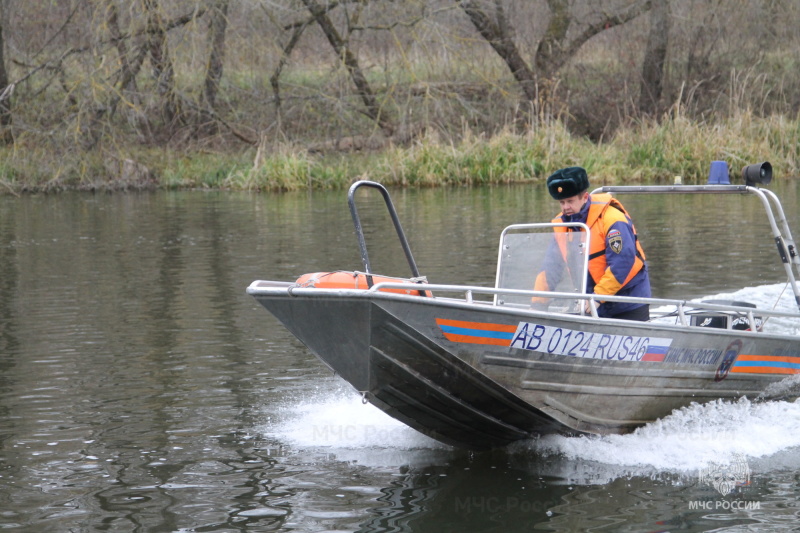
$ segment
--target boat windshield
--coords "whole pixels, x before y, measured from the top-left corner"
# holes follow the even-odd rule
[[[558,224],[520,224],[507,227],[501,235],[496,282],[496,289],[529,290],[576,294],[585,294],[588,269],[588,227],[580,223]],[[495,297],[495,305],[526,307],[536,306],[547,307],[552,311],[572,312],[576,306],[575,298],[536,297],[504,293]]]

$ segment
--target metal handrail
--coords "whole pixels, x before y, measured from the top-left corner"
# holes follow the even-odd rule
[[[354,183],[350,188],[348,192],[348,203],[353,220],[360,250],[362,262],[364,266],[368,286],[373,286],[372,274],[363,231],[355,202],[355,193],[358,188],[365,186],[377,189],[381,192],[412,273],[413,277],[420,277],[419,272],[395,209],[388,192],[386,188],[379,183],[365,180],[361,180]]]
[[[668,194],[745,194],[749,193],[748,189],[753,188],[745,185],[677,185],[631,186],[633,185],[623,186],[611,185],[596,188],[591,192],[592,194],[601,192],[608,193],[651,194],[655,193]]]
[[[464,293],[466,300],[471,301],[473,294],[500,295],[511,295],[563,299],[586,300],[596,303],[600,300],[607,301],[669,306],[675,306],[682,325],[688,326],[685,313],[686,308],[696,310],[736,312],[747,315],[753,328],[754,317],[752,313],[757,313],[761,316],[771,316],[793,318],[800,318],[800,313],[720,304],[713,304],[695,301],[610,295],[583,294],[543,291],[535,291],[474,286],[435,284],[425,283],[413,283],[415,290]],[[377,292],[382,289],[393,288],[407,289],[410,283],[396,282],[379,282],[366,292]],[[593,308],[592,316],[597,318],[596,312]],[[491,306],[497,306],[492,301]]]
[[[800,310],[800,292],[792,266],[793,265],[800,276],[800,257],[798,257],[797,250],[781,204],[777,196],[769,190],[747,185],[674,185],[672,186],[604,186],[596,189],[591,192],[639,194],[650,194],[654,193],[671,194],[753,194],[761,200],[766,212],[781,261],[783,265],[794,294],[796,304]],[[777,222],[772,205],[777,210],[779,219]],[[781,223],[782,231],[777,224]]]
[[[770,198],[778,214],[778,223],[783,227],[785,244],[791,260],[796,265],[798,265],[798,270],[800,273],[800,255],[799,255],[794,241],[781,203],[775,192],[765,189],[760,190]]]
[[[759,197],[766,211],[779,254],[793,291],[798,309],[800,309],[800,291],[792,266],[796,268],[800,275],[800,259],[782,207],[776,195],[768,190],[748,185],[668,185],[666,186],[605,186],[597,188],[591,192],[639,194],[752,194]],[[419,272],[395,209],[386,188],[379,183],[360,179],[351,186],[348,193],[348,201],[355,228],[368,285],[373,288],[372,270],[370,264],[363,231],[355,203],[355,193],[358,188],[365,186],[377,189],[381,192],[414,278],[420,278]],[[675,303],[679,300],[661,300],[650,298],[641,303],[669,302],[665,305],[678,305],[679,313],[682,317],[682,306]],[[566,298],[583,299],[595,302],[595,295],[583,295],[564,292]],[[604,296],[602,300],[628,302],[638,302],[630,297]],[[512,291],[497,289],[505,292],[491,294],[525,294],[537,291]],[[548,292],[538,296],[556,297],[556,293]],[[773,205],[778,214],[778,221],[773,212]],[[733,311],[746,312],[746,310],[733,308]],[[596,317],[596,311],[592,305],[592,315]],[[477,289],[471,288],[469,298]],[[714,309],[720,308],[708,306],[703,308]],[[479,288],[485,294],[487,289]],[[387,285],[381,282],[380,286]]]
[[[288,282],[277,285],[262,286],[261,283],[275,283],[256,280],[247,289],[248,294],[254,295],[280,292],[284,292],[288,289],[292,291],[292,295],[297,296],[305,293],[358,294],[371,297],[379,295],[389,298],[417,298],[421,297],[380,291],[384,289],[408,289],[410,284],[413,284],[413,289],[423,293],[436,291],[442,293],[460,293],[464,295],[463,303],[470,304],[478,303],[493,307],[503,308],[490,301],[475,302],[473,298],[474,293],[491,295],[504,294],[595,301],[602,296],[591,294],[580,295],[573,293],[533,291],[474,286],[402,282],[382,282],[375,284],[369,290],[352,288],[335,289],[308,287],[296,287]],[[724,311],[740,313],[747,316],[752,328],[756,313],[761,317],[780,317],[798,319],[800,315],[797,311],[781,311],[770,309],[734,306],[719,304],[711,304],[700,301],[616,296],[606,295],[601,297],[604,301],[627,302],[676,307],[675,311],[665,312],[653,318],[663,318],[676,315],[681,325],[689,326],[687,317],[693,315],[685,313],[687,308],[700,311]],[[452,300],[434,296],[433,299]]]

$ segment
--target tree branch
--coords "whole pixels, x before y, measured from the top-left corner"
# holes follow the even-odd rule
[[[513,29],[506,17],[499,0],[495,0],[495,19],[491,18],[481,6],[474,0],[460,0],[459,4],[470,19],[477,30],[505,62],[520,85],[527,100],[532,101],[536,99],[536,85],[533,72],[522,56],[513,39]]]
[[[564,51],[564,56],[571,57],[590,39],[594,36],[610,28],[624,24],[636,18],[650,10],[651,6],[651,0],[646,0],[640,4],[634,4],[625,11],[621,13],[613,15],[606,14],[603,19],[594,24],[589,25],[576,39],[574,39]]]
[[[99,42],[98,45],[109,44],[114,44],[116,40],[164,32],[176,28],[204,15],[207,9],[197,9],[191,14],[178,17],[168,22],[160,29],[147,28],[140,32],[124,34],[107,39]],[[14,62],[21,66],[27,67],[33,69],[21,77],[8,85],[16,86],[24,82],[39,71],[45,69],[50,69],[59,68],[66,58],[72,55],[87,52],[97,45],[92,46],[76,47],[70,48],[63,52],[58,58],[46,61],[39,65],[35,66],[16,61]]]
[[[366,108],[364,113],[373,120],[388,136],[392,135],[394,129],[382,110],[371,88],[358,63],[357,59],[337,30],[327,15],[327,11],[314,0],[302,0],[309,11],[314,17],[336,53],[342,60],[349,73]]]

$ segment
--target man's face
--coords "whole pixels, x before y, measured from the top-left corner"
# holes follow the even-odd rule
[[[579,213],[586,202],[589,196],[588,192],[584,192],[577,195],[559,200],[560,207],[564,215],[573,215]]]

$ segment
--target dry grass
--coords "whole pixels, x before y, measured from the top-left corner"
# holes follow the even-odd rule
[[[491,137],[464,132],[459,142],[445,141],[431,134],[406,147],[391,146],[381,151],[348,154],[314,155],[294,145],[278,144],[269,153],[249,151],[236,155],[205,153],[190,156],[154,149],[140,149],[126,157],[99,153],[87,158],[85,154],[62,158],[56,166],[47,150],[25,149],[20,146],[0,149],[0,179],[5,191],[47,191],[69,189],[170,188],[212,188],[266,191],[345,188],[356,179],[371,179],[390,185],[421,187],[445,185],[470,185],[536,181],[565,166],[581,165],[601,183],[653,183],[681,175],[686,183],[703,183],[712,160],[726,160],[734,176],[743,165],[769,160],[779,176],[797,176],[800,170],[800,122],[779,115],[761,118],[745,111],[719,123],[693,122],[677,111],[661,122],[643,121],[621,129],[606,143],[596,143],[571,135],[560,121],[552,121],[521,135],[508,130]],[[140,167],[123,167],[128,161],[142,162]]]

